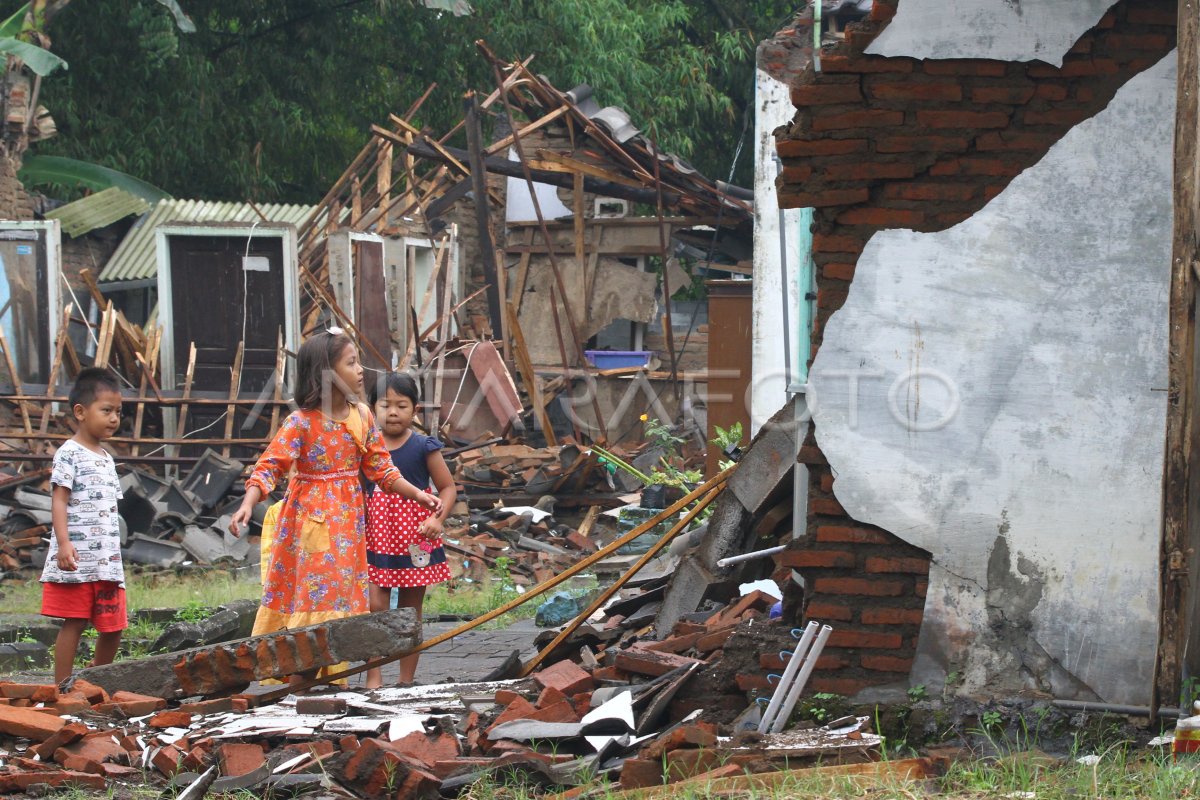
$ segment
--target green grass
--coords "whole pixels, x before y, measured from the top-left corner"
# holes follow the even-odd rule
[[[261,595],[261,587],[257,581],[238,578],[222,571],[210,571],[202,574],[174,573],[145,573],[131,576],[126,579],[126,599],[130,618],[138,610],[146,608],[176,608],[202,606],[211,607],[239,599],[258,599]],[[39,614],[41,605],[41,584],[36,580],[30,580],[18,585],[5,585],[1,591],[0,600],[6,613]]]

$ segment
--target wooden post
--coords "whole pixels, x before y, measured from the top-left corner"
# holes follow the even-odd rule
[[[1180,694],[1184,655],[1191,626],[1191,582],[1190,529],[1198,521],[1189,519],[1188,510],[1191,500],[1189,465],[1191,431],[1196,397],[1194,362],[1196,287],[1195,269],[1200,253],[1197,242],[1198,204],[1200,197],[1197,138],[1200,86],[1200,14],[1196,0],[1180,0],[1178,7],[1178,66],[1176,122],[1174,144],[1174,215],[1169,307],[1168,385],[1160,560],[1161,596],[1158,643],[1150,708],[1154,718],[1161,706],[1174,706]]]
[[[240,342],[236,352],[232,372],[229,396],[230,401],[236,400],[240,392],[240,385],[242,374],[245,342]],[[227,441],[233,438],[236,413],[236,405],[231,404],[227,406],[225,425],[225,437]],[[223,447],[222,455],[227,458],[231,455],[231,448],[228,443]]]
[[[507,353],[506,325],[503,317],[496,251],[490,219],[486,174],[483,156],[482,134],[479,116],[478,98],[473,91],[469,91],[464,99],[464,103],[470,174],[472,183],[480,252],[485,280],[490,286],[487,295],[489,316],[494,335],[501,340]]]
[[[664,327],[665,339],[669,354],[672,391],[676,401],[680,400],[680,389],[678,379],[678,368],[672,324],[671,297],[672,292],[667,265],[668,251],[664,222],[662,188],[658,142],[652,142],[656,193],[656,216],[660,245],[664,311]]]

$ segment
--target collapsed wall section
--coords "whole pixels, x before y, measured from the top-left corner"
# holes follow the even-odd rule
[[[1009,62],[986,59],[926,60],[865,55],[863,51],[896,12],[897,3],[876,0],[871,18],[848,32],[846,41],[823,55],[819,74],[809,67],[792,79],[792,99],[799,111],[791,124],[776,133],[784,170],[777,184],[781,206],[815,207],[813,257],[819,271],[813,355],[819,350],[830,315],[843,306],[866,242],[878,231],[895,228],[939,232],[966,220],[1003,192],[1013,178],[1035,164],[1074,126],[1102,111],[1126,82],[1162,59],[1175,45],[1175,7],[1164,0],[1117,3],[1068,51],[1060,68],[1039,62]],[[928,585],[929,554],[883,529],[852,519],[834,496],[834,476],[810,426],[799,460],[809,466],[811,499],[806,537],[778,560],[802,573],[806,584],[805,606],[789,612],[830,622],[838,629],[815,678],[814,688],[846,693],[903,678],[913,666]],[[792,29],[764,46],[765,61],[785,66],[809,35]]]

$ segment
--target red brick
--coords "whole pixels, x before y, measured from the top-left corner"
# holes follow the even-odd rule
[[[819,526],[816,531],[816,541],[825,543],[840,542],[871,544],[888,544],[893,541],[888,533],[864,528],[841,526]]]
[[[216,752],[222,775],[236,777],[249,774],[260,768],[265,762],[265,754],[262,747],[257,744],[244,744],[232,743],[221,745]]]
[[[856,161],[847,163],[821,165],[817,167],[821,174],[822,179],[828,181],[851,181],[904,178],[912,177],[915,173],[915,165],[905,162],[890,162]]]
[[[896,580],[847,578],[819,578],[814,581],[814,593],[819,594],[881,596],[900,596],[904,590],[904,583]]]
[[[871,557],[866,560],[865,568],[867,573],[902,573],[927,574],[929,569],[929,560],[922,558],[893,558]]]
[[[850,83],[823,83],[801,84],[793,86],[790,91],[791,103],[797,107],[820,105],[855,103],[861,102],[863,97],[857,81]]]
[[[39,742],[47,740],[67,724],[65,720],[55,715],[33,710],[8,706],[0,706],[0,732],[11,736],[24,738]]]
[[[73,743],[81,739],[87,734],[89,729],[82,723],[75,722],[67,724],[41,743],[32,748],[42,761],[48,761],[52,759],[54,754],[59,748]]]
[[[198,716],[207,714],[226,713],[232,710],[232,699],[228,697],[216,699],[183,704],[181,704],[177,710]]]
[[[12,699],[29,699],[35,702],[48,702],[44,700],[40,700],[34,696],[47,691],[53,692],[55,696],[52,702],[57,699],[57,687],[38,684],[29,684],[9,682],[1,682],[0,687],[0,697]]]
[[[1029,85],[1021,86],[984,86],[972,88],[971,98],[974,103],[992,103],[1014,105],[1022,105],[1026,103],[1033,97],[1036,87]]]
[[[894,16],[896,12],[896,8],[894,4],[887,3],[882,0],[875,0],[872,6],[869,19],[874,22],[886,22],[891,20]]]
[[[1057,136],[1036,133],[1022,132],[989,132],[980,136],[976,141],[976,149],[980,151],[1005,150],[1020,150],[1039,151],[1048,149],[1057,140]]]
[[[779,204],[783,207],[804,208],[851,205],[867,201],[869,197],[869,190],[865,187],[848,189],[830,189],[817,192],[797,193],[784,190],[779,192],[778,196]]]
[[[665,674],[681,666],[696,663],[696,659],[689,658],[668,653],[662,653],[635,648],[630,648],[616,651],[615,667],[626,672],[654,677]]]
[[[890,656],[865,654],[860,657],[860,663],[863,668],[877,671],[907,673],[912,669],[912,659]]]
[[[783,184],[794,184],[801,183],[808,179],[813,173],[813,167],[808,164],[786,164],[779,176],[779,181]]]
[[[802,549],[785,551],[776,555],[774,560],[781,566],[796,568],[854,568],[856,561],[855,556],[851,553],[843,551],[827,551]]]
[[[533,675],[534,682],[543,689],[553,687],[566,696],[570,696],[579,692],[591,691],[595,685],[592,676],[575,663],[565,659],[548,667]]]
[[[60,762],[63,768],[68,770],[104,776],[105,772],[100,762],[94,761],[81,756],[67,755]]]
[[[173,777],[179,770],[185,755],[179,749],[172,745],[168,745],[158,750],[152,757],[150,761],[159,772],[168,777]]]
[[[455,736],[443,732],[433,736],[418,731],[385,745],[388,749],[413,759],[431,769],[439,761],[446,761],[457,758],[461,755],[459,744]]]
[[[1177,17],[1175,8],[1160,8],[1130,5],[1126,13],[1126,22],[1133,24],[1155,25],[1175,27],[1177,23]]]
[[[1124,54],[1134,50],[1146,50],[1158,52],[1164,52],[1174,45],[1174,36],[1169,37],[1165,34],[1155,33],[1142,33],[1138,34],[1124,33],[1110,33],[1104,37],[1103,42],[1106,49]]]
[[[867,648],[874,649],[898,649],[903,646],[903,639],[900,634],[871,631],[862,631],[838,629],[832,632],[828,641],[828,646],[835,647],[861,649]]]
[[[639,753],[639,757],[654,759],[660,758],[666,753],[681,749],[712,748],[717,745],[717,739],[715,727],[706,723],[684,725],[673,730],[669,734],[660,737],[649,744]]]
[[[812,601],[805,608],[805,620],[830,621],[851,621],[853,617],[853,612],[849,607],[833,603]]]
[[[1068,96],[1068,90],[1065,84],[1058,83],[1040,82],[1035,91],[1035,95],[1040,98],[1052,101],[1060,101],[1065,100]]]
[[[177,710],[163,711],[150,718],[147,723],[150,727],[161,728],[177,728],[186,727],[191,724],[192,715],[188,713]]]
[[[848,210],[838,216],[837,221],[842,224],[860,224],[884,227],[910,227],[918,225],[924,220],[923,212],[913,210],[878,207],[861,207]]]
[[[959,160],[959,166],[962,172],[969,175],[1002,176],[1014,176],[1022,171],[1025,165],[997,159],[977,158],[964,158]]]
[[[109,731],[98,731],[89,733],[77,741],[59,748],[54,755],[54,759],[60,763],[66,758],[71,756],[85,759],[96,763],[115,762],[121,763],[129,760],[128,752],[124,746],[113,739],[113,733]]]
[[[810,499],[809,506],[810,513],[834,516],[843,516],[846,514],[845,510],[837,500],[832,498],[818,498]]]
[[[72,691],[59,697],[58,701],[53,704],[54,712],[60,715],[77,715],[91,709],[92,705],[82,693]]]
[[[823,277],[830,279],[852,281],[855,270],[855,264],[849,263],[831,263],[823,265],[821,269]]]
[[[347,713],[348,705],[345,698],[312,696],[298,698],[296,704],[296,713],[300,715],[339,715]]]
[[[902,135],[898,136],[880,137],[876,142],[876,152],[883,153],[926,152],[962,152],[967,150],[969,146],[969,140],[963,137],[923,135],[917,136]]]
[[[904,58],[888,58],[877,56],[861,56],[851,57],[840,55],[821,55],[821,68],[823,72],[832,73],[908,73],[913,71],[914,62],[910,59]]]
[[[932,75],[974,76],[983,77],[1004,77],[1008,66],[1005,62],[974,59],[947,59],[945,60],[926,60],[922,62],[922,68],[925,73]]]
[[[735,683],[739,691],[743,692],[758,691],[764,693],[769,693],[774,691],[775,685],[769,681],[766,674],[756,672],[754,673],[739,673],[735,675]]]
[[[338,746],[341,751],[347,753],[352,753],[358,750],[360,746],[360,742],[356,736],[351,734],[343,737],[338,741]]]
[[[1084,103],[1090,103],[1093,101],[1095,94],[1092,88],[1087,86],[1080,86],[1075,88],[1075,93],[1074,97],[1076,101]]]
[[[251,699],[243,696],[234,696],[231,700],[231,711],[234,713],[245,713],[249,711],[251,703]]]
[[[972,199],[977,192],[976,186],[953,183],[904,183],[902,184],[892,184],[884,187],[883,193],[886,198],[913,201],[963,202]]]
[[[818,658],[815,668],[819,670],[834,670],[846,668],[850,664],[846,659],[834,654],[824,654]],[[764,670],[769,670],[777,673],[786,668],[786,661],[777,653],[762,653],[760,657],[760,667]]]
[[[185,756],[181,766],[185,771],[194,772],[202,772],[209,760],[209,749],[195,745]]]
[[[776,139],[776,150],[782,159],[830,155],[843,155],[867,151],[867,139],[822,139],[810,141],[791,139]]]
[[[1053,108],[1044,111],[1028,110],[1024,113],[1023,122],[1027,125],[1043,125],[1072,126],[1088,117],[1092,112],[1088,109]]]
[[[1087,77],[1101,75],[1113,75],[1120,71],[1120,67],[1115,60],[1106,58],[1068,58],[1060,68],[1044,63],[1034,62],[1028,65],[1027,73],[1030,77],[1039,78],[1052,78],[1059,77],[1064,78]]]
[[[893,625],[906,624],[914,624],[919,625],[923,619],[923,609],[870,608],[864,608],[861,612],[861,620],[863,624]]]
[[[828,465],[828,461],[818,447],[806,445],[800,448],[797,459],[798,463],[822,466]]]
[[[624,791],[662,785],[664,781],[664,770],[662,762],[656,759],[626,758],[621,768],[620,779],[620,788]]]
[[[844,303],[848,295],[848,291],[844,289],[836,290],[826,287],[820,287],[817,293],[817,304],[818,308],[827,309],[833,309],[840,308]]]
[[[9,794],[23,791],[36,784],[44,784],[54,787],[75,787],[100,791],[105,788],[105,776],[67,771],[54,771],[52,772],[16,772],[0,773],[0,794]]]
[[[508,721],[532,718],[539,710],[523,697],[517,697],[513,702],[509,704],[503,712],[496,717],[491,727],[494,727]]]
[[[968,129],[989,128],[999,128],[1008,127],[1010,120],[1010,116],[1007,112],[997,111],[932,110],[921,110],[916,112],[918,124],[925,127],[934,128],[964,128]]]
[[[723,630],[719,630],[701,637],[697,641],[695,645],[696,650],[702,653],[709,653],[715,650],[722,648],[735,630],[731,627]]]
[[[503,706],[507,706],[519,698],[524,699],[524,697],[521,693],[506,689],[500,689],[495,693],[494,698],[496,704]]]
[[[815,117],[812,121],[812,130],[817,132],[826,131],[868,128],[876,128],[898,126],[904,122],[904,113],[900,111],[873,109],[865,109],[831,114]]]
[[[915,592],[916,596],[922,598],[926,597],[928,586],[928,580],[918,580],[915,585]]]
[[[540,708],[544,708],[557,703],[570,700],[567,696],[557,689],[551,686],[544,689],[538,697],[534,707]]]
[[[813,235],[813,252],[842,252],[857,253],[861,252],[865,245],[865,241],[853,236],[818,233]]]
[[[868,94],[877,100],[906,102],[913,101],[945,101],[956,102],[962,100],[962,91],[959,83],[919,83],[897,82],[873,82],[868,85]]]

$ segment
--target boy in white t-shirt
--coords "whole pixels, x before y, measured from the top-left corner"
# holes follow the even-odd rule
[[[121,494],[113,457],[101,447],[101,442],[112,437],[120,424],[121,400],[119,385],[111,372],[102,368],[82,369],[68,398],[79,427],[75,435],[55,452],[51,477],[53,534],[42,576],[42,615],[64,618],[55,646],[55,679],[59,684],[70,677],[82,633],[91,622],[98,632],[92,666],[112,663],[127,624],[123,566],[121,558],[117,502]]]

